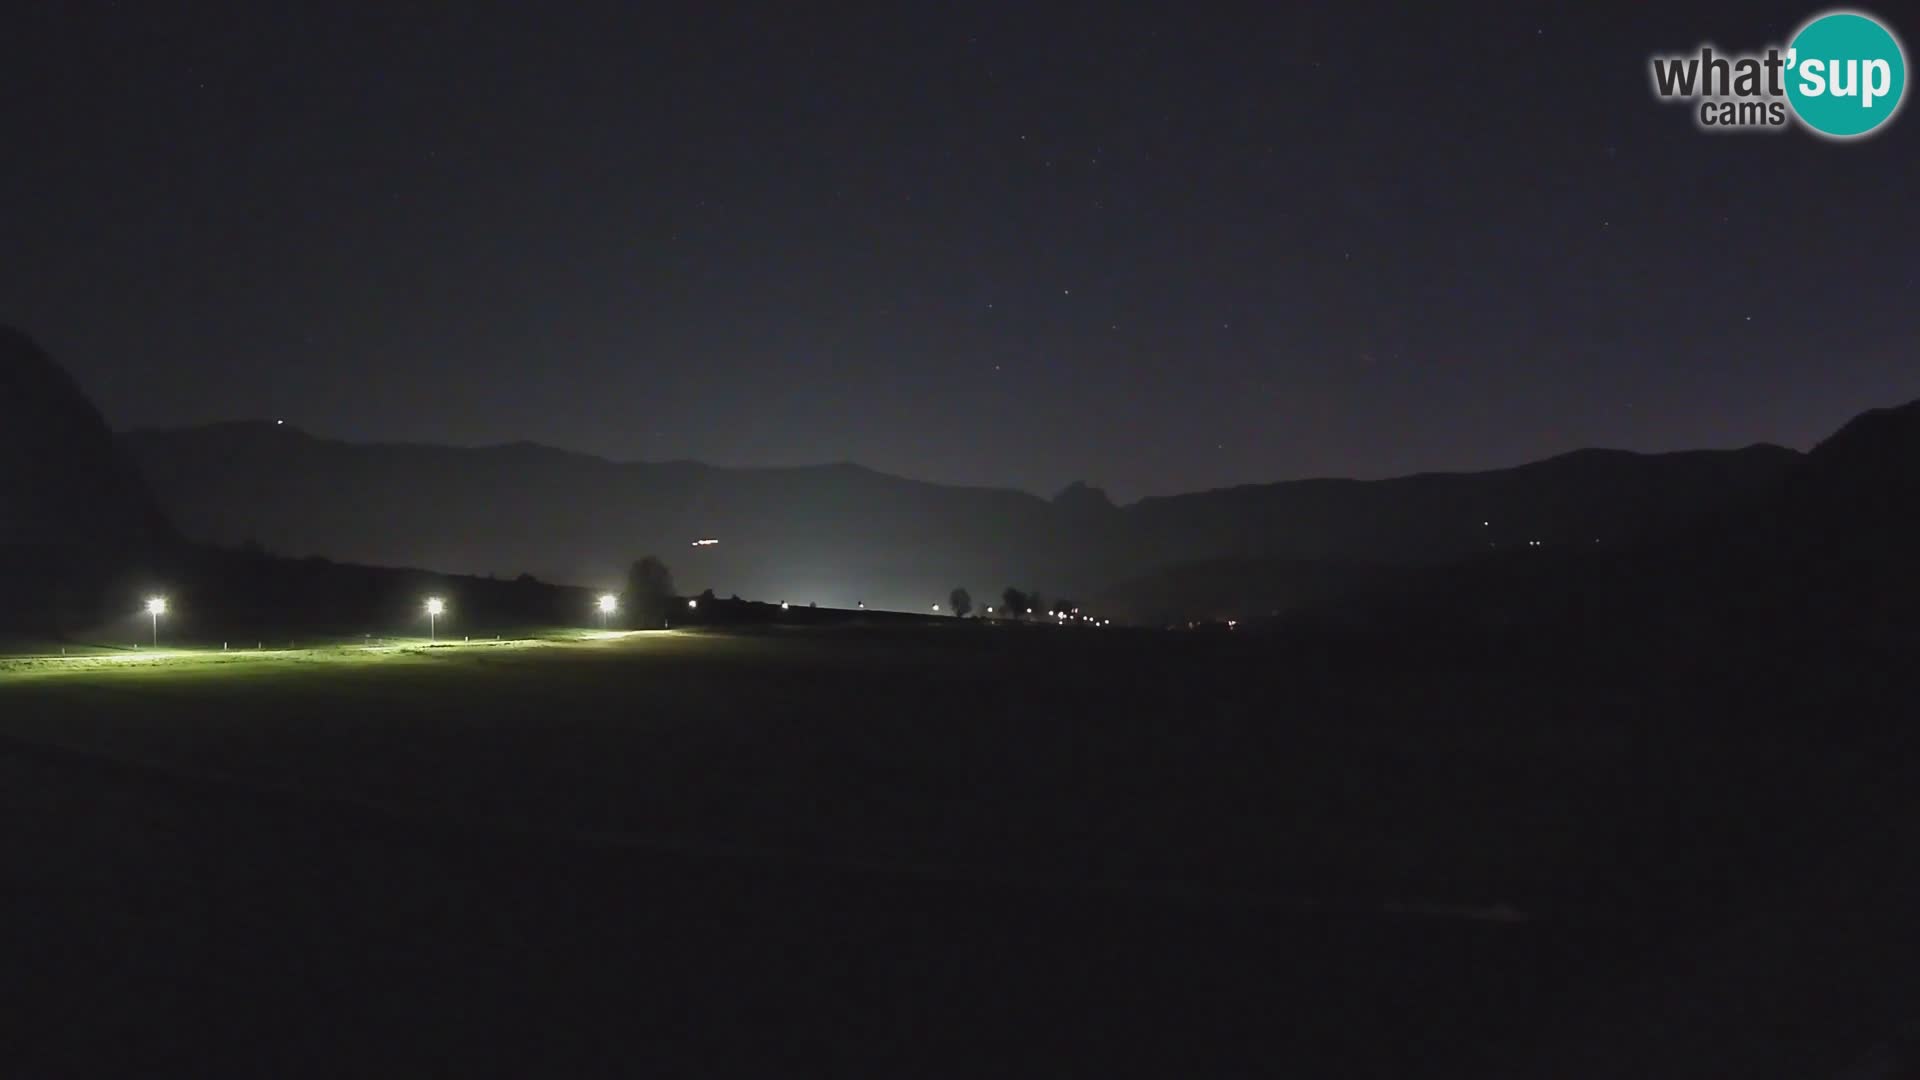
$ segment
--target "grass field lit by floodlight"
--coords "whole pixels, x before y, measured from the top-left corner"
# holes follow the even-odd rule
[[[492,635],[482,638],[346,638],[310,644],[228,643],[224,646],[139,647],[135,648],[15,642],[0,650],[0,685],[24,679],[72,677],[141,671],[181,674],[217,670],[269,669],[276,665],[373,665],[413,659],[431,662],[460,651],[602,646],[640,636],[660,638],[672,631],[641,631],[556,629],[512,635]]]
[[[130,985],[142,1009],[189,988],[209,956],[240,958],[231,996],[184,1012],[183,1024],[228,1014],[282,982],[301,1022],[312,1016],[305,972],[326,957],[329,988],[369,1003],[370,1030],[391,1022],[388,985],[437,1000],[475,979],[474,955],[500,955],[501,1001],[527,1002],[526,987],[571,979],[588,957],[619,957],[610,1005],[630,1025],[632,971],[667,971],[658,1002],[669,1009],[723,957],[736,966],[704,986],[730,1009],[798,947],[816,950],[794,979],[757,999],[780,1015],[844,968],[849,951],[899,957],[906,982],[925,980],[924,929],[1003,909],[945,962],[971,970],[979,942],[1003,942],[1009,958],[1030,952],[1035,903],[1069,926],[1106,925],[1087,956],[1119,955],[1134,980],[1140,943],[1164,939],[1169,972],[1190,966],[1196,926],[1237,955],[1263,942],[1248,970],[1293,972],[1317,948],[1329,985],[1347,986],[1358,955],[1385,985],[1503,946],[1522,972],[1538,958],[1532,934],[1540,881],[1582,889],[1557,858],[1600,840],[1622,809],[1616,759],[1567,736],[1598,695],[1579,695],[1543,725],[1447,674],[1452,712],[1415,714],[1308,664],[1289,668],[1234,636],[1029,632],[948,621],[910,626],[547,632],[465,642],[321,642],[283,650],[148,649],[0,661],[0,793],[11,793],[18,877],[49,913],[111,911],[65,938],[21,919],[19,937],[48,936],[41,970],[87,974],[52,1016],[86,1015],[104,986]],[[1005,998],[1015,966],[987,965],[976,998]],[[676,943],[711,927],[667,967],[642,927]],[[146,982],[121,975],[139,948],[162,948]],[[1380,952],[1380,935],[1397,928],[1433,953]],[[1436,940],[1431,912],[1464,929]],[[90,949],[99,924],[128,929]],[[1350,904],[1336,919],[1311,905]],[[743,946],[741,927],[771,928]]]
[[[1423,897],[1474,882],[1471,899],[1513,888],[1512,866],[1537,867],[1567,849],[1566,836],[1606,821],[1619,741],[1587,696],[1569,700],[1548,726],[1509,699],[1553,694],[1506,679],[1468,687],[1449,674],[1447,715],[1409,724],[1406,701],[1371,696],[1309,667],[1282,671],[1268,653],[1196,635],[1019,634],[941,624],[898,630],[639,631],[562,630],[469,641],[330,642],[289,649],[169,649],[0,660],[0,737],[188,777],[207,777],[462,823],[743,850],[799,851],[819,857],[1021,866],[1035,872],[1282,882],[1311,867],[1313,887],[1390,880]]]

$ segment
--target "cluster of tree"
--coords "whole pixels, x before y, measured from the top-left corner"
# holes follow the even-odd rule
[[[671,574],[665,563],[656,556],[648,555],[632,563],[621,605],[635,626],[642,629],[657,629],[667,627],[674,591]]]
[[[1077,611],[1077,602],[1064,598],[1058,599],[1050,606],[1041,592],[1029,592],[1010,586],[1003,591],[1001,612],[1009,617],[1022,617],[1058,611]]]

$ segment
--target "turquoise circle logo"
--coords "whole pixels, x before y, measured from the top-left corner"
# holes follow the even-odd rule
[[[1906,66],[1902,45],[1889,29],[1872,17],[1852,11],[1835,11],[1815,17],[1789,43],[1787,97],[1797,117],[1815,133],[1843,140],[1866,135],[1883,126],[1899,109],[1904,97]]]

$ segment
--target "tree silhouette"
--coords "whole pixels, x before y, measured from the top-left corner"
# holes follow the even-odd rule
[[[1009,586],[1003,591],[1002,598],[1004,609],[1009,617],[1017,618],[1022,616],[1031,605],[1031,600],[1024,592],[1016,588]]]
[[[623,605],[641,628],[657,628],[665,626],[674,590],[670,572],[660,559],[651,554],[633,563],[629,573]]]
[[[971,613],[973,606],[969,592],[963,587],[957,587],[950,592],[949,602],[955,616],[963,618]]]

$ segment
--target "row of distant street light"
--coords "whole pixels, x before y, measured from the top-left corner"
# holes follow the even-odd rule
[[[1070,610],[1050,610],[1044,613],[1046,618],[1053,619],[1062,625],[1073,622],[1078,622],[1096,626],[1109,626],[1112,620],[1083,614],[1078,607]],[[986,606],[985,615],[992,616],[996,615],[996,606]],[[1035,610],[1029,606],[1023,613],[1027,616],[1035,616]],[[934,604],[933,609],[937,614],[941,609],[940,604]],[[1019,617],[1019,612],[1013,612],[1012,617]]]
[[[151,621],[151,638],[154,648],[158,646],[159,617],[168,613],[169,607],[167,597],[153,596],[146,601],[145,610]],[[429,621],[430,642],[437,642],[437,621],[448,611],[446,602],[443,597],[433,596],[424,600],[423,609]],[[602,594],[597,600],[595,605],[599,614],[603,632],[608,629],[610,616],[617,612],[619,604],[618,597],[613,594]],[[689,607],[695,606],[693,601],[689,601]]]
[[[437,621],[447,613],[447,604],[443,597],[432,596],[424,599],[423,610],[429,621],[429,643],[437,643]],[[168,598],[155,595],[146,600],[145,611],[150,617],[152,644],[158,648],[159,618],[169,612]],[[603,632],[609,629],[610,619],[619,609],[619,600],[616,594],[609,593],[598,596],[595,604]],[[1046,616],[1060,622],[1079,621],[1101,626],[1109,625],[1109,621],[1081,615],[1076,609],[1072,612],[1047,611]],[[698,598],[686,600],[689,610],[698,610]],[[790,610],[790,604],[784,601],[779,605],[782,611]],[[943,609],[936,602],[931,609],[937,613]],[[985,609],[988,615],[994,614],[995,609],[990,606]],[[1025,614],[1032,615],[1034,609],[1028,608]]]
[[[594,607],[599,614],[602,632],[609,630],[609,618],[618,611],[619,603],[617,595],[609,593],[598,596]],[[437,619],[447,611],[444,599],[439,597],[429,597],[425,603],[425,611],[429,618],[430,642],[437,642]]]

